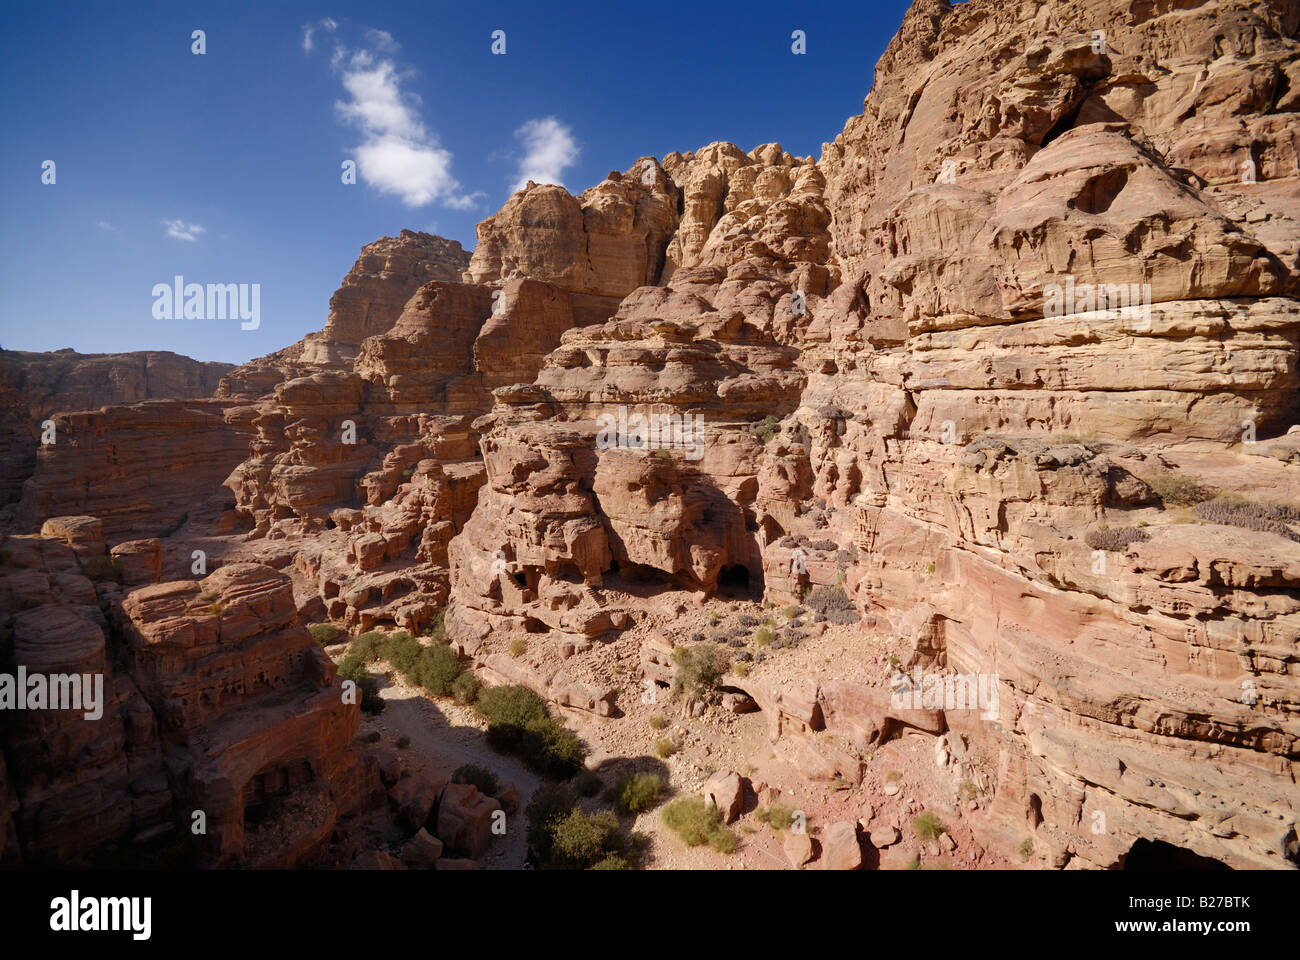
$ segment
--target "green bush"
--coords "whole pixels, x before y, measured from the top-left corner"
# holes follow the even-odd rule
[[[369,631],[357,637],[349,644],[347,652],[348,656],[355,656],[363,663],[369,664],[381,659],[380,646],[384,639],[384,635],[378,631]]]
[[[472,784],[483,794],[487,796],[495,796],[499,789],[499,783],[494,772],[477,764],[469,763],[459,767],[452,773],[452,783]]]
[[[601,779],[594,771],[582,770],[572,780],[572,785],[581,796],[588,798],[595,797],[600,791],[603,784]]]
[[[912,823],[913,832],[920,841],[927,842],[936,840],[945,831],[945,827],[933,812],[925,811],[913,818]]]
[[[552,844],[552,858],[557,865],[577,869],[587,868],[622,850],[624,846],[617,817],[611,811],[603,810],[589,815],[574,807],[562,818],[553,823],[551,830]]]
[[[332,624],[328,623],[311,625],[308,629],[314,641],[323,646],[329,645],[335,642],[341,633],[338,628]]]
[[[630,870],[631,866],[625,858],[617,855],[610,855],[591,866],[590,870]]]
[[[566,784],[540,783],[525,810],[527,843],[543,863],[551,861],[553,842],[553,828],[576,806],[577,798],[573,790]]]
[[[729,664],[727,657],[721,648],[711,643],[701,643],[690,646],[678,646],[673,650],[672,659],[676,667],[673,683],[674,692],[683,692],[688,697],[697,698],[715,689],[718,682],[726,671]]]
[[[775,638],[775,634],[771,627],[765,626],[757,631],[754,638],[755,644],[759,647],[766,647],[770,645]]]
[[[454,683],[462,673],[459,659],[453,650],[448,646],[435,645],[421,648],[409,678],[433,696],[441,697],[452,693]]]
[[[488,722],[487,740],[497,749],[516,754],[533,769],[545,775],[560,779],[569,778],[581,770],[587,747],[580,739],[549,714],[544,701],[529,689],[520,685],[503,685],[482,690],[475,708]]]
[[[460,674],[452,684],[451,693],[457,703],[465,706],[472,705],[478,697],[480,689],[480,682],[472,671],[466,670]]]
[[[620,814],[637,814],[654,807],[665,793],[666,787],[664,780],[660,775],[652,773],[638,773],[619,780],[611,791],[609,798],[615,805]]]
[[[676,745],[673,740],[666,738],[660,738],[655,741],[654,748],[655,756],[661,759],[666,759],[671,756],[676,752]]]
[[[737,842],[734,834],[722,824],[721,814],[714,805],[699,797],[684,797],[673,801],[663,809],[662,821],[689,846],[697,846],[706,843],[719,852],[728,853],[734,851]]]
[[[430,625],[423,630],[423,635],[432,638],[435,642],[444,644],[448,642],[446,637],[444,621],[445,613],[445,609],[439,611]]]
[[[339,664],[338,673],[341,678],[353,681],[361,695],[360,706],[364,712],[375,714],[382,712],[386,703],[379,694],[379,681],[371,675],[361,660],[350,654]]]
[[[754,434],[761,444],[766,445],[777,433],[779,421],[777,417],[773,415],[767,415],[754,429]]]
[[[1202,483],[1198,476],[1169,470],[1147,483],[1166,506],[1186,507],[1213,498],[1217,491],[1213,488]]]
[[[522,636],[513,636],[509,642],[509,650],[511,658],[516,658],[526,653],[528,649],[528,642],[526,638]]]
[[[794,809],[786,805],[778,803],[774,803],[765,809],[761,808],[755,812],[755,818],[764,823],[774,830],[781,832],[789,828],[794,821]]]

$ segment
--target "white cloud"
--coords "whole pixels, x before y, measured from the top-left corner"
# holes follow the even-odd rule
[[[162,221],[166,228],[166,235],[176,239],[194,242],[199,234],[206,232],[205,228],[198,224],[187,224],[181,219]]]
[[[374,49],[381,52],[395,52],[399,49],[399,45],[388,31],[371,29],[366,32],[365,37],[368,44]]]
[[[418,113],[419,98],[402,90],[403,78],[392,61],[375,54],[396,48],[396,43],[384,31],[369,31],[367,36],[376,49],[362,49],[350,54],[343,46],[336,46],[332,62],[350,99],[335,102],[338,117],[360,129],[363,141],[353,148],[361,178],[381,193],[395,195],[412,208],[437,201],[460,210],[474,206],[475,195],[466,196],[451,172],[452,154],[441,147]]]
[[[515,136],[524,146],[526,153],[519,163],[517,179],[512,187],[512,191],[522,190],[530,180],[543,184],[557,184],[563,186],[562,176],[564,169],[575,164],[581,150],[572,134],[572,130],[553,116],[528,121],[515,132]]]
[[[97,223],[97,227],[102,230],[116,233],[121,232],[112,224],[105,220],[99,220]]]
[[[302,27],[303,33],[302,47],[304,52],[308,53],[312,52],[314,45],[313,39],[315,30],[318,27],[332,33],[336,30],[338,25],[336,21],[327,17],[313,24],[307,24]]]

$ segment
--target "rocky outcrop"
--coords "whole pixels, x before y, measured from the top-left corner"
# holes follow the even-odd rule
[[[0,350],[0,455],[7,467],[0,484],[0,507],[19,498],[25,480],[33,474],[42,442],[43,422],[55,413],[98,409],[104,406],[154,399],[191,399],[212,396],[222,375],[233,368],[230,364],[198,361],[166,351],[145,351],[117,354],[79,354],[70,348],[46,353]]]
[[[561,660],[618,634],[610,613],[636,619],[635,584],[710,592],[738,579],[781,603],[818,591],[841,596],[872,632],[904,643],[907,667],[995,680],[994,712],[892,707],[887,677],[853,688],[765,689],[764,668],[734,685],[778,718],[772,731],[815,777],[861,777],[859,753],[907,729],[951,737],[950,769],[993,769],[995,798],[980,828],[1009,851],[1029,837],[1052,866],[1118,866],[1137,839],[1159,840],[1235,866],[1283,866],[1297,862],[1296,806],[1288,796],[1296,754],[1292,561],[1286,524],[1225,532],[1212,510],[1188,526],[1177,490],[1202,482],[1259,502],[1293,495],[1287,445],[1271,462],[1253,443],[1294,423],[1298,342],[1295,107],[1288,83],[1300,54],[1292,5],[1207,3],[1186,10],[919,0],[880,63],[871,96],[815,165],[766,146],[748,154],[724,144],[663,161],[684,199],[658,282],[628,293],[611,321],[567,332],[529,386],[501,386],[482,441],[486,481],[465,531],[451,543],[450,636],[487,664],[510,633],[548,633]],[[600,429],[621,408],[650,417],[704,417],[698,460],[658,429],[611,445]],[[552,251],[548,223],[510,243],[529,252],[517,271],[581,276],[579,249]],[[1118,527],[1143,531],[1118,550],[1095,548],[1086,536]]]
[[[876,650],[783,671],[779,656],[752,657],[691,709],[763,710],[776,753],[811,784],[865,785],[872,755],[901,735],[932,738],[934,768],[953,793],[979,785],[966,827],[994,854],[1032,849],[1038,866],[1121,867],[1139,841],[1159,841],[1236,868],[1300,864],[1296,798],[1300,545],[1296,388],[1300,346],[1300,169],[1296,168],[1300,13],[1288,2],[1161,4],[916,0],[881,60],[863,109],[814,161],[766,144],[747,152],[725,143],[640,161],[579,195],[532,183],[481,225],[474,255],[420,233],[370,245],[333,300],[325,331],[226,376],[216,401],[178,401],[165,412],[195,435],[204,490],[226,462],[234,515],[213,506],[187,516],[225,551],[208,580],[137,588],[120,607],[135,694],[159,720],[156,750],[187,772],[176,802],[198,797],[222,814],[210,856],[223,863],[250,853],[243,807],[280,794],[300,825],[286,849],[313,850],[330,819],[372,788],[344,757],[351,714],[334,707],[332,672],[301,647],[294,606],[362,630],[385,622],[420,631],[445,607],[446,635],[486,681],[524,684],[564,709],[621,721],[605,647],[638,627],[643,683],[674,681],[675,618],[726,591],[790,606],[771,651],[798,642],[807,610],[819,635],[848,624]],[[59,421],[75,444],[114,424],[93,471],[50,452],[18,506],[68,563],[98,556],[121,581],[154,580],[179,540],[147,541],[199,495],[182,482],[156,504],[130,480],[166,468],[152,434],[163,411],[148,404]],[[441,816],[434,787],[407,777],[389,784],[406,826],[478,857],[493,802],[457,787]],[[819,838],[827,868],[874,866],[899,837],[843,818]],[[103,631],[83,584],[46,573],[30,589]],[[11,763],[0,780],[0,812],[18,805],[5,836],[28,837],[30,777]],[[228,710],[241,699],[309,747],[265,743]],[[420,866],[458,863],[421,837],[402,857]],[[740,795],[729,781],[707,788],[729,819]],[[68,634],[93,655],[93,631],[67,620]],[[797,866],[819,855],[812,841],[785,849]],[[121,775],[105,771],[99,798],[120,795]],[[250,442],[233,463],[222,436]],[[228,750],[189,732],[213,728]]]
[[[189,522],[206,529],[229,529],[235,517],[226,515],[235,503],[220,484],[246,454],[252,434],[240,408],[229,401],[201,398],[197,400],[157,400],[52,416],[54,442],[40,445],[35,473],[24,483],[22,498],[7,511],[11,530],[34,532],[49,517],[82,513],[99,517],[110,540],[168,535]]]
[[[5,674],[80,677],[83,702],[77,710],[52,700],[0,714],[5,770],[4,863],[53,866],[140,863],[294,866],[318,856],[340,816],[361,808],[380,789],[375,765],[362,762],[352,746],[360,709],[345,697],[330,662],[299,621],[289,577],[257,564],[230,565],[200,581],[156,583],[156,544],[119,545],[112,558],[94,548],[95,518],[64,518],[48,523],[50,537],[8,537],[0,548],[0,657]],[[125,595],[122,581],[145,583]]]

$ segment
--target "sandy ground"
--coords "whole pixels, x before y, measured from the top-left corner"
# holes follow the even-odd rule
[[[984,798],[977,784],[934,762],[934,738],[918,734],[894,740],[865,756],[867,771],[861,784],[813,782],[794,768],[784,756],[787,746],[770,742],[767,718],[760,712],[736,714],[716,705],[698,717],[687,716],[664,688],[647,691],[640,681],[639,646],[650,630],[671,630],[675,637],[754,631],[738,626],[742,616],[782,625],[787,614],[744,600],[715,599],[698,605],[689,594],[666,594],[657,599],[662,608],[614,640],[582,655],[582,669],[587,675],[621,680],[617,717],[605,717],[566,708],[557,712],[590,746],[588,765],[609,785],[626,772],[657,771],[667,778],[672,796],[695,794],[714,771],[735,771],[752,783],[741,816],[731,826],[740,843],[732,855],[686,845],[662,824],[659,807],[629,820],[629,827],[652,840],[641,862],[647,869],[793,869],[781,846],[785,835],[757,820],[756,809],[773,800],[803,812],[815,846],[827,827],[838,821],[861,821],[864,832],[893,826],[901,840],[879,852],[864,843],[866,869],[945,868],[961,869],[1021,866],[994,858],[975,843],[968,821],[980,812]],[[436,701],[392,674],[381,692],[388,705],[381,715],[363,717],[362,734],[377,730],[386,744],[408,735],[411,744],[400,752],[404,766],[446,780],[460,764],[474,762],[493,770],[501,781],[515,784],[521,807],[482,864],[489,869],[523,868],[526,850],[524,808],[540,780],[512,757],[497,753],[485,742],[485,726],[473,711],[444,698]],[[817,627],[794,648],[766,649],[761,663],[752,666],[752,677],[804,680],[842,678],[885,683],[890,673],[891,641],[857,625]],[[911,821],[924,810],[936,814],[955,844],[924,843],[915,837]],[[674,740],[676,751],[663,760],[654,754],[657,740]],[[547,655],[541,643],[524,655],[534,659]],[[729,652],[758,651],[752,645]],[[821,868],[817,859],[803,869]],[[599,800],[583,803],[594,810]]]

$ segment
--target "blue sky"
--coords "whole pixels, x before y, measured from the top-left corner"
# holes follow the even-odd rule
[[[204,359],[238,362],[279,349],[325,324],[329,297],[365,242],[408,228],[438,233],[473,248],[475,223],[499,209],[523,175],[560,182],[576,193],[638,159],[727,139],[746,149],[775,140],[795,155],[815,155],[861,107],[875,65],[909,5],[903,0],[849,4],[608,2],[564,6],[538,3],[198,4],[4,4],[0,12],[0,112],[5,133],[0,155],[0,345],[7,349],[103,351],[166,349]],[[192,283],[260,283],[261,327],[245,332],[235,320],[155,320],[152,288],[179,274]],[[341,163],[350,158],[361,163],[357,185],[341,184]],[[506,55],[492,55],[492,32],[505,30]],[[795,29],[806,31],[806,55],[790,52]],[[191,53],[193,30],[205,31],[206,53]],[[41,183],[45,160],[56,161],[54,185]]]

